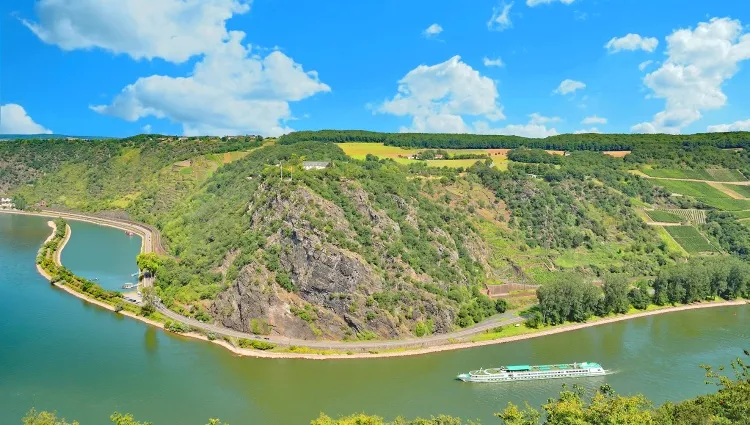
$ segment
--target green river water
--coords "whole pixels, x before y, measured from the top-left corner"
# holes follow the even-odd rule
[[[0,214],[0,425],[20,424],[20,419],[29,408],[53,410],[84,425],[104,425],[112,411],[130,412],[157,425],[204,425],[209,417],[217,416],[234,425],[306,424],[322,411],[332,415],[365,412],[392,418],[399,414],[409,417],[442,413],[480,420],[485,424],[499,423],[492,415],[511,401],[518,403],[527,400],[536,406],[558,393],[564,380],[520,382],[501,384],[469,384],[452,380],[457,373],[475,368],[501,365],[595,361],[618,372],[607,377],[570,380],[591,388],[608,382],[620,393],[643,393],[655,401],[679,400],[709,391],[698,364],[726,364],[750,346],[750,306],[688,311],[638,319],[514,343],[412,357],[369,360],[347,360],[329,361],[238,358],[216,345],[175,336],[86,303],[50,286],[35,270],[34,259],[40,245],[50,232],[43,218]],[[75,272],[115,289],[131,279],[140,242],[116,229],[72,222],[73,235],[63,254],[63,262]]]

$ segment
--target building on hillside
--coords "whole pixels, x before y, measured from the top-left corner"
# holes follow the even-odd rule
[[[330,164],[330,161],[305,161],[304,160],[303,165],[304,170],[318,170],[328,168]]]
[[[0,209],[12,209],[15,207],[13,202],[11,198],[6,198],[2,197],[4,198],[0,198]]]

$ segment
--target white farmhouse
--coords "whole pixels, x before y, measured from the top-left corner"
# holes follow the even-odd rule
[[[304,161],[303,164],[303,168],[306,170],[318,170],[328,168],[329,164],[330,166],[330,161]]]
[[[0,209],[12,209],[15,207],[11,198],[7,198],[3,197],[1,198],[0,199]]]

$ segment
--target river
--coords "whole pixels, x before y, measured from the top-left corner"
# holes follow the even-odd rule
[[[750,347],[750,306],[695,310],[648,317],[518,342],[414,357],[327,361],[240,358],[213,344],[176,336],[90,305],[49,285],[36,271],[34,261],[37,250],[50,231],[44,218],[0,214],[0,424],[17,424],[29,408],[55,410],[62,416],[80,421],[82,425],[103,425],[113,411],[129,412],[156,425],[204,425],[209,417],[220,417],[233,425],[280,425],[307,424],[322,411],[332,415],[365,412],[392,418],[398,415],[410,417],[442,413],[480,420],[485,424],[499,423],[492,415],[511,401],[518,403],[527,400],[536,406],[559,392],[562,380],[480,385],[453,381],[455,374],[475,368],[500,365],[595,361],[617,371],[614,375],[570,381],[593,388],[606,382],[623,394],[642,392],[657,403],[691,397],[712,390],[704,384],[700,363],[724,365]],[[89,278],[99,277],[106,286],[115,287],[129,280],[140,241],[112,228],[72,222],[73,235],[61,258],[70,269]]]

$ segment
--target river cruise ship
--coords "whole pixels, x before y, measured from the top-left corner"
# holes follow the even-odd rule
[[[584,362],[579,363],[531,366],[528,365],[504,366],[498,368],[482,369],[460,374],[456,378],[465,382],[497,382],[542,379],[565,378],[597,376],[607,375],[607,371],[601,367],[598,363]]]

